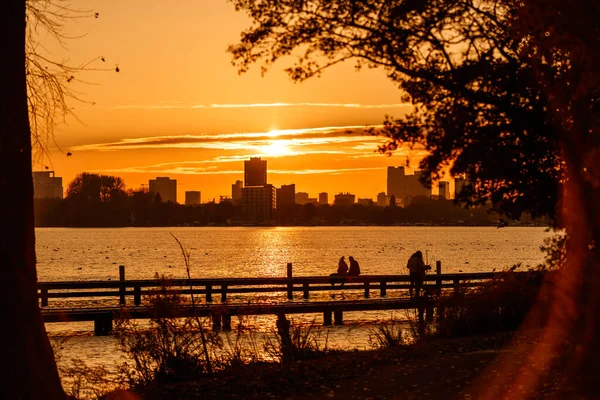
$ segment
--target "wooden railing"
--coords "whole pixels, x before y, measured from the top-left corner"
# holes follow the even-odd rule
[[[369,298],[372,290],[378,290],[381,297],[387,296],[389,290],[405,290],[410,288],[410,279],[408,275],[365,275],[343,278],[344,285],[340,286],[341,278],[335,278],[335,287],[331,286],[332,276],[308,276],[296,277],[292,276],[292,266],[288,263],[288,277],[211,278],[204,279],[136,280],[125,280],[125,267],[120,266],[120,281],[90,281],[38,282],[38,296],[43,307],[49,306],[49,298],[91,298],[106,297],[119,298],[119,305],[127,305],[126,299],[133,296],[133,305],[137,306],[141,305],[143,296],[149,296],[161,293],[178,293],[184,295],[202,295],[207,303],[211,303],[214,295],[221,295],[221,302],[226,302],[228,294],[269,293],[287,293],[287,299],[292,301],[295,292],[302,292],[302,299],[309,299],[311,292],[350,290],[364,290],[364,297]],[[475,287],[494,277],[495,272],[442,274],[440,261],[436,266],[436,273],[427,275],[425,279],[426,288],[432,289],[456,288],[459,284]]]

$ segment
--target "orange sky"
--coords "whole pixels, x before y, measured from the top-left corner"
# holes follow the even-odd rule
[[[129,188],[136,188],[157,176],[168,176],[178,180],[178,201],[183,202],[185,190],[201,190],[203,202],[231,193],[231,184],[243,176],[243,159],[259,155],[268,160],[268,181],[276,186],[295,182],[297,191],[305,191],[315,198],[318,192],[328,191],[332,200],[334,192],[349,191],[360,197],[373,198],[386,188],[386,166],[406,164],[406,151],[387,157],[374,152],[382,139],[364,134],[364,126],[380,125],[386,115],[400,116],[409,106],[400,102],[401,93],[380,69],[356,72],[352,63],[342,64],[327,71],[320,77],[298,84],[292,83],[282,69],[292,60],[279,62],[262,78],[258,68],[239,76],[225,48],[238,40],[240,32],[249,25],[249,20],[224,0],[182,0],[167,3],[163,0],[84,1],[74,4],[82,9],[99,12],[99,18],[73,20],[65,28],[66,35],[83,37],[68,41],[66,50],[45,38],[41,42],[53,59],[68,59],[71,64],[81,64],[102,55],[107,63],[95,62],[92,67],[113,69],[118,63],[120,72],[84,72],[74,87],[85,101],[95,103],[70,102],[82,123],[70,118],[56,129],[56,141],[60,149],[52,149],[50,159],[34,164],[34,170],[47,165],[63,178],[64,188],[77,173],[87,171],[121,176]],[[410,157],[411,166],[417,167],[420,155],[414,152]]]

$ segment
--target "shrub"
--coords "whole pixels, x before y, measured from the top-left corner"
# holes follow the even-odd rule
[[[406,344],[406,339],[402,330],[398,325],[397,321],[393,320],[388,321],[384,321],[377,325],[377,326],[369,335],[369,342],[374,349],[383,349],[402,346]]]
[[[520,326],[538,299],[544,276],[544,268],[532,269],[526,272],[516,272],[520,265],[516,265],[508,270],[498,274],[492,279],[476,289],[469,291],[459,287],[450,297],[440,299],[437,304],[438,314],[435,323],[434,335],[442,337],[453,337],[473,335],[513,330]]]

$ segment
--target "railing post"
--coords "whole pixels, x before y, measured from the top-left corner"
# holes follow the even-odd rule
[[[453,281],[454,289],[454,293],[457,294],[458,294],[459,290],[459,279],[454,279]]]
[[[226,302],[227,300],[227,290],[228,286],[224,284],[224,285],[221,286],[221,302]]]
[[[125,286],[120,286],[119,290],[120,296],[120,305],[125,305]],[[125,266],[120,264],[119,269],[119,279],[122,284],[125,280]]]
[[[308,282],[304,282],[303,285],[303,298],[305,299],[309,299],[309,284]]]
[[[208,303],[212,302],[212,285],[207,285],[206,288],[206,302]]]
[[[326,326],[331,326],[332,324],[332,314],[331,310],[325,310],[323,314],[323,325]]]
[[[387,284],[386,281],[381,281],[380,284],[380,295],[381,297],[385,297],[386,295]]]
[[[337,325],[343,325],[343,313],[341,310],[337,310],[335,311],[334,312],[334,324]]]
[[[437,294],[439,295],[441,294],[441,290],[442,282],[440,278],[439,277],[441,274],[442,267],[441,265],[441,261],[439,260],[437,261],[436,262],[436,275],[438,275],[438,278],[436,281],[436,286]]]
[[[48,306],[48,289],[46,288],[42,288],[41,291],[41,303],[42,307],[44,307]]]
[[[141,305],[141,286],[137,285],[135,286],[134,287],[134,305],[137,306]]]
[[[292,277],[292,263],[287,263],[287,277],[288,281],[287,288],[287,296],[288,300],[292,300],[293,298],[293,285],[291,281]]]
[[[365,298],[369,298],[370,296],[370,282],[366,281],[364,283],[364,296]]]

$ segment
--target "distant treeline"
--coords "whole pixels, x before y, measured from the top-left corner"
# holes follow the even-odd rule
[[[150,194],[146,189],[126,190],[122,178],[84,173],[77,176],[69,185],[65,199],[35,199],[35,221],[37,227],[114,227],[137,226],[208,226],[243,225],[244,221],[241,214],[241,207],[228,202],[212,203],[190,206],[162,201],[159,195]],[[484,207],[465,209],[454,204],[452,200],[418,197],[406,208],[393,206],[383,207],[354,204],[345,206],[333,205],[295,204],[274,211],[273,220],[278,225],[389,225],[408,224],[457,225],[493,225],[498,223],[497,215],[492,214]],[[526,219],[522,222],[532,222]]]

